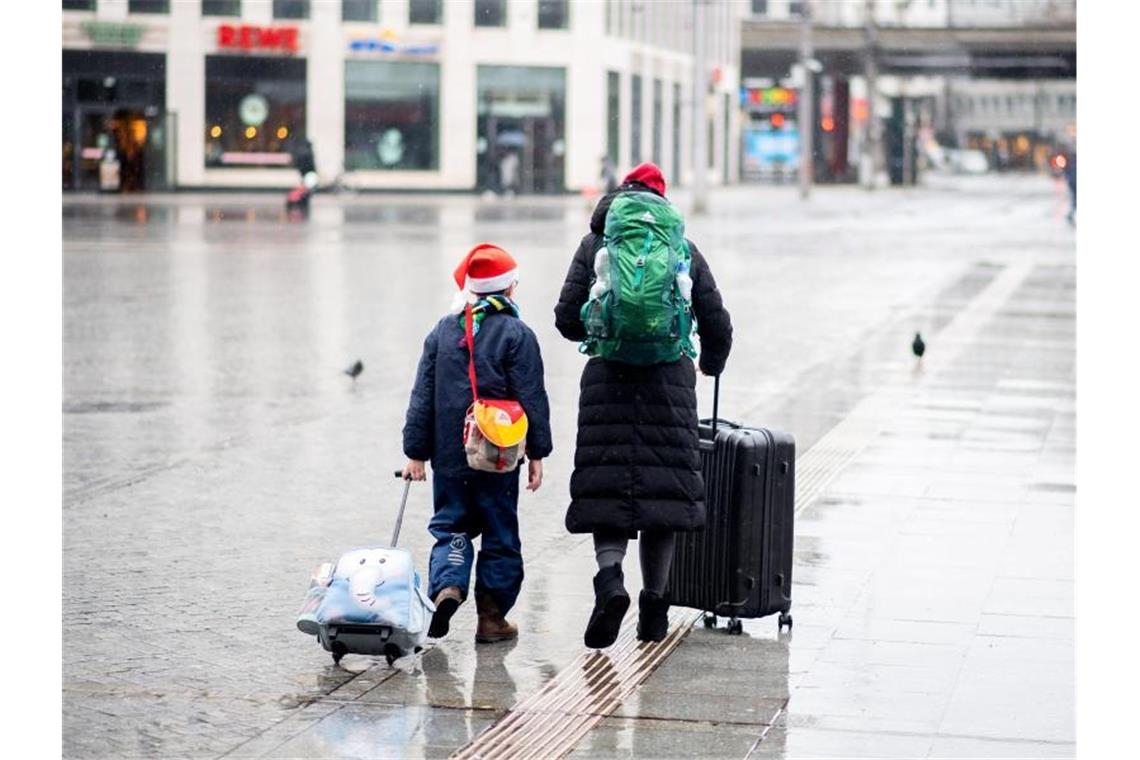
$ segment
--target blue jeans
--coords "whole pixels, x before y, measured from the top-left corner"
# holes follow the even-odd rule
[[[473,565],[476,573],[475,590],[490,596],[504,616],[516,602],[524,575],[517,516],[519,475],[517,471],[509,474],[474,472],[465,476],[451,477],[433,473],[434,514],[427,527],[436,541],[432,550],[429,567],[429,595],[433,598],[445,587],[458,587],[466,599]],[[472,541],[482,535],[477,564]]]

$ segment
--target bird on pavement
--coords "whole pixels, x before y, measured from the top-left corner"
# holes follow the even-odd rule
[[[922,358],[925,352],[926,345],[921,336],[921,334],[916,332],[914,339],[911,346],[913,352],[916,357],[920,359]]]
[[[358,360],[348,368],[344,370],[344,374],[345,374],[351,377],[354,383],[359,375],[363,372],[364,368],[362,360]]]

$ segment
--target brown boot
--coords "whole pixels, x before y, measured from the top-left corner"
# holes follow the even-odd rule
[[[464,599],[461,589],[453,586],[441,589],[434,601],[436,609],[429,626],[428,636],[432,638],[441,638],[449,632],[449,621]]]
[[[490,643],[518,638],[518,628],[503,617],[499,612],[497,606],[491,597],[476,591],[476,602],[478,621],[476,636],[476,643]]]

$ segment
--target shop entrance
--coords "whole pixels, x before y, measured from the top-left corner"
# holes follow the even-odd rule
[[[561,193],[564,189],[564,89],[565,71],[560,68],[480,66],[478,70],[479,83],[477,184],[480,189],[503,193]]]
[[[168,115],[165,111],[165,57],[161,55],[96,51],[64,51],[63,151],[63,189],[68,190],[113,190],[125,192],[166,189],[172,179],[170,171],[173,144]]]
[[[107,169],[103,168],[104,163],[117,164],[118,190],[126,193],[165,187],[164,123],[161,115],[147,116],[145,111],[136,109],[78,108],[77,112],[75,142],[78,147],[78,159],[75,171],[73,188],[87,190],[100,189],[102,177],[107,178]]]

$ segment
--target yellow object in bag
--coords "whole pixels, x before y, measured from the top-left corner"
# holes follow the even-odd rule
[[[525,412],[517,401],[507,401],[478,399],[473,405],[473,414],[475,421],[483,435],[496,446],[505,447],[515,446],[524,441],[528,430],[528,420]]]

